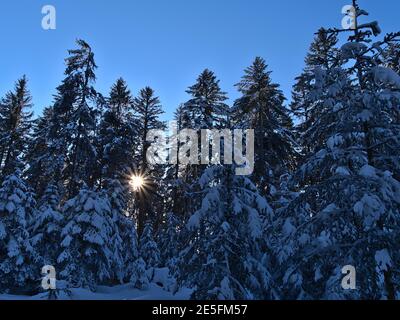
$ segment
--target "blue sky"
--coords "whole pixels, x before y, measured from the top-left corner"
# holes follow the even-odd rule
[[[64,62],[68,49],[73,48],[75,39],[84,38],[93,48],[98,66],[96,88],[106,95],[112,83],[120,76],[126,79],[131,90],[135,95],[140,88],[149,85],[155,89],[166,111],[166,120],[170,117],[177,105],[187,99],[185,89],[194,83],[197,76],[205,67],[213,70],[221,81],[221,86],[229,95],[231,101],[239,96],[233,85],[238,82],[243,73],[243,69],[251,63],[255,56],[264,56],[272,72],[273,80],[279,83],[288,99],[294,78],[302,69],[304,56],[316,30],[320,27],[341,27],[341,8],[351,0],[289,0],[281,1],[259,0],[64,0],[1,0],[0,5],[0,96],[13,87],[15,80],[25,73],[28,77],[37,115],[45,106],[50,105],[56,87],[63,78]],[[384,32],[399,31],[400,0],[360,0],[361,6],[370,12],[370,20],[379,20]],[[47,4],[55,5],[57,12],[57,29],[46,31],[41,28],[41,7]]]

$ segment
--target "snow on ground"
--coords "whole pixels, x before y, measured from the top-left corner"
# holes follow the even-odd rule
[[[61,300],[188,300],[191,293],[191,289],[185,289],[180,291],[175,295],[167,291],[152,282],[147,290],[140,290],[133,288],[133,284],[127,284],[111,287],[99,286],[96,292],[92,292],[86,289],[78,288],[71,289],[71,297],[64,293],[60,293],[58,299]],[[4,294],[0,294],[0,300],[47,300],[48,293],[42,293],[31,297],[29,296],[20,296]]]

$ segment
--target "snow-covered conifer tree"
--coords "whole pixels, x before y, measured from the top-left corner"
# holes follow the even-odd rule
[[[189,195],[190,186],[193,182],[188,174],[186,165],[179,164],[179,159],[177,159],[176,163],[166,165],[166,173],[163,179],[165,182],[164,199],[166,199],[163,215],[163,218],[167,218],[165,213],[171,213],[178,218],[185,219],[191,214],[190,209],[190,201],[191,195]],[[177,109],[174,114],[174,120],[176,124],[177,133],[173,136],[169,137],[169,142],[176,141],[176,154],[179,155],[180,149],[184,142],[179,141],[179,132],[184,129],[187,129],[186,125],[188,125],[188,119],[184,118],[188,115],[185,111],[185,107],[182,103]]]
[[[284,107],[283,103],[285,99],[280,89],[278,84],[273,83],[270,76],[271,72],[267,70],[267,66],[263,58],[257,57],[251,66],[245,70],[245,74],[240,82],[236,85],[243,96],[236,100],[233,108],[232,117],[233,125],[237,128],[254,129],[255,133],[255,160],[254,171],[252,178],[263,194],[269,196],[276,190],[280,176],[293,169],[296,163],[297,152],[295,150],[295,141],[290,130],[292,125],[288,110]]]
[[[99,96],[92,86],[96,78],[94,72],[97,67],[94,60],[94,54],[90,46],[84,40],[77,40],[78,49],[69,50],[69,55],[66,60],[65,78],[57,88],[54,103],[49,114],[45,114],[46,124],[35,138],[44,140],[46,146],[31,156],[30,163],[37,164],[41,161],[45,163],[35,174],[46,178],[49,182],[53,181],[59,188],[63,199],[75,196],[83,184],[94,185],[96,176],[92,173],[96,167],[97,155],[94,142],[94,137],[96,125],[96,106]],[[61,187],[67,189],[62,191]]]
[[[292,182],[301,194],[290,204],[277,225],[276,233],[280,239],[276,254],[281,264],[281,275],[282,295],[288,298],[310,299],[395,299],[399,297],[399,277],[395,270],[399,262],[398,246],[400,219],[400,182],[395,179],[398,175],[399,125],[396,119],[400,78],[395,72],[380,65],[380,55],[386,45],[397,38],[400,34],[388,34],[383,40],[370,44],[370,37],[379,34],[380,28],[376,22],[359,24],[358,19],[367,13],[359,8],[354,0],[357,15],[357,26],[348,42],[341,46],[339,63],[327,69],[315,69],[315,83],[310,96],[314,101],[316,120],[304,134],[308,137],[305,141],[312,141],[311,154],[298,170]],[[347,265],[355,266],[357,274],[357,290],[344,290],[341,286],[342,268]],[[327,32],[339,33],[337,29],[331,29]]]
[[[36,262],[40,261],[30,241],[29,224],[34,214],[35,200],[28,186],[21,180],[19,170],[14,174],[6,177],[0,189],[0,292],[23,293],[29,293],[34,292],[39,283],[37,281],[40,277],[40,270],[34,267]]]
[[[137,145],[137,138],[138,132],[136,128],[138,122],[133,120],[132,116],[129,115],[129,109],[132,107],[133,99],[129,90],[124,80],[120,77],[112,87],[109,96],[105,105],[106,110],[103,114],[99,125],[97,141],[98,147],[98,158],[100,185],[106,180],[113,179],[117,179],[122,183],[124,175],[128,172],[133,169],[134,150]]]
[[[109,282],[113,277],[114,256],[115,242],[111,240],[115,230],[115,226],[112,220],[112,215],[110,203],[106,196],[102,193],[85,188],[83,188],[79,194],[65,203],[63,209],[63,214],[65,215],[66,223],[62,230],[61,252],[58,257],[57,261],[61,268],[59,275],[68,282],[71,286],[84,287],[88,288],[93,291],[96,289],[96,285]]]
[[[157,244],[154,238],[153,224],[149,219],[145,225],[144,230],[140,238],[139,244],[140,256],[145,262],[148,269],[154,268],[159,266],[160,262],[160,252]]]
[[[49,148],[49,131],[50,122],[53,116],[53,107],[44,108],[43,115],[33,121],[32,138],[28,146],[25,159],[24,159],[28,166],[24,174],[28,182],[35,191],[36,195],[40,198],[44,196],[48,187],[52,182],[55,176],[52,170],[54,167],[54,163],[52,163],[54,159],[51,155]],[[58,189],[61,186],[56,186],[53,182],[53,186]]]
[[[147,139],[150,130],[161,130],[165,129],[165,124],[160,120],[160,116],[164,113],[159,99],[155,94],[154,90],[150,87],[146,87],[140,91],[138,96],[134,98],[132,109],[133,115],[137,122],[137,134],[136,138],[137,146],[137,152],[135,160],[136,164],[136,174],[145,177],[146,182],[141,189],[135,192],[135,208],[139,237],[143,233],[146,220],[150,218],[156,222],[157,215],[161,215],[158,196],[158,191],[160,188],[161,179],[164,174],[164,165],[155,164],[150,164],[147,158],[147,151],[151,144]]]
[[[385,66],[400,74],[400,44],[395,42],[394,43],[390,43],[384,51],[383,55]]]
[[[164,223],[159,231],[158,237],[158,241],[160,250],[161,259],[161,263],[163,266],[167,266],[178,256],[179,250],[179,234],[181,225],[181,221],[178,218],[174,213],[170,212],[166,216],[165,222]]]
[[[7,176],[13,174],[17,170],[23,170],[24,166],[22,162],[23,157],[27,148],[30,137],[30,131],[32,124],[32,120],[31,119],[33,114],[30,109],[32,106],[31,101],[32,99],[27,87],[28,82],[26,77],[24,76],[16,82],[14,91],[8,92],[4,98],[0,102],[0,172],[3,180]]]
[[[37,267],[37,271],[44,266],[47,265],[57,266],[57,256],[60,250],[61,236],[61,229],[64,223],[64,218],[61,213],[60,204],[60,198],[58,189],[54,184],[50,184],[46,189],[44,194],[38,203],[38,208],[32,217],[30,229],[32,240],[32,245],[34,246],[35,250],[40,257],[40,263]]]
[[[137,274],[136,265],[139,253],[137,235],[135,224],[132,217],[127,216],[127,210],[126,189],[118,179],[111,179],[105,183],[106,190],[110,204],[114,231],[111,235],[113,258],[113,265],[114,275],[118,281],[123,282],[129,281],[133,274]]]
[[[221,90],[220,86],[215,74],[206,68],[198,77],[196,83],[188,88],[187,93],[191,95],[191,99],[184,104],[184,110],[186,114],[186,120],[188,123],[183,124],[186,128],[197,129],[201,129],[222,128],[226,126],[227,122],[227,113],[229,108],[225,102],[227,99],[226,93]]]
[[[146,290],[147,289],[149,284],[149,280],[147,275],[146,264],[143,259],[139,257],[132,265],[132,271],[130,279],[130,281],[134,286],[134,287],[142,290]]]
[[[252,182],[244,176],[234,176],[234,167],[212,166],[205,171],[199,182],[202,195],[202,204],[190,218],[186,227],[188,231],[183,240],[184,244],[179,257],[177,278],[180,285],[184,284],[194,288],[192,299],[266,299],[276,298],[278,294],[268,268],[265,249],[264,226],[271,221],[273,213],[266,200],[260,195]]]
[[[219,130],[228,128],[230,109],[226,102],[228,98],[226,92],[222,91],[220,85],[220,81],[211,70],[205,69],[198,77],[195,84],[189,87],[186,92],[192,97],[177,110],[177,119],[180,125],[180,130],[187,129],[197,130],[197,137],[201,137],[200,130],[204,129],[211,130]],[[201,177],[204,171],[209,166],[206,164],[200,164],[200,155],[198,159],[199,164],[190,164],[178,169],[181,170],[181,176],[178,182],[179,192],[183,193],[183,199],[184,207],[182,212],[185,217],[189,216],[198,206],[201,201],[196,195],[197,190],[196,188],[198,179]],[[199,155],[201,154],[201,142],[199,138],[198,145]]]
[[[338,36],[334,33],[329,33],[323,28],[318,30],[305,58],[305,66],[302,73],[296,78],[296,82],[293,87],[292,94],[292,100],[290,106],[291,109],[300,122],[297,129],[303,132],[315,121],[316,117],[313,111],[313,101],[309,95],[313,88],[313,82],[315,81],[314,72],[317,68],[327,70],[337,63],[339,49],[335,48],[338,41]]]
[[[98,96],[95,90],[92,86],[96,78],[95,71],[97,67],[94,60],[94,54],[90,46],[84,40],[77,40],[78,49],[68,51],[70,55],[66,60],[67,67],[65,73],[69,81],[73,81],[76,94],[73,108],[68,121],[67,126],[69,137],[68,142],[70,151],[68,154],[64,171],[64,178],[67,183],[67,190],[69,197],[74,196],[79,190],[83,183],[90,185],[94,184],[92,177],[94,165],[96,158],[96,151],[94,143],[94,136],[96,124],[96,120],[95,107],[89,101],[95,101]]]

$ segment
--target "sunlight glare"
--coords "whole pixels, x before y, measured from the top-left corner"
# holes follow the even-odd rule
[[[136,191],[140,190],[143,186],[144,185],[144,181],[143,177],[136,175],[132,175],[130,183],[132,188]]]

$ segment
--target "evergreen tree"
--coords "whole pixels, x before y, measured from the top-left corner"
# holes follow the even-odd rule
[[[145,225],[143,233],[141,236],[139,244],[140,244],[140,256],[145,261],[147,269],[151,269],[159,266],[160,262],[160,253],[157,244],[154,239],[154,234],[152,222],[148,220]]]
[[[184,244],[183,249],[180,254],[178,263],[179,271],[177,275],[180,285],[187,285],[195,289],[192,295],[192,299],[269,299],[277,297],[276,289],[266,264],[261,262],[264,258],[265,242],[263,236],[264,227],[272,218],[272,210],[265,199],[260,195],[252,182],[244,176],[234,176],[234,166],[212,166],[205,171],[199,182],[203,198],[201,206],[190,218],[187,225],[187,232],[183,240]]]
[[[114,278],[112,267],[115,266],[115,242],[111,239],[115,232],[115,225],[112,220],[112,215],[110,203],[104,194],[84,188],[78,193],[78,195],[66,202],[63,208],[63,212],[66,218],[66,224],[63,228],[61,234],[62,239],[61,246],[61,252],[58,257],[57,261],[61,268],[60,276],[67,281],[71,285],[75,287],[83,287],[95,291],[97,284],[107,283]]]
[[[201,129],[212,130],[219,130],[228,128],[230,110],[226,102],[228,98],[226,94],[220,87],[220,81],[212,71],[205,69],[198,77],[195,84],[189,87],[186,92],[192,97],[178,109],[176,115],[181,130],[186,129],[196,130],[199,138],[198,145],[198,164],[183,165],[181,169],[178,164],[177,170],[182,170],[181,178],[176,181],[180,188],[179,193],[186,193],[184,200],[185,208],[178,208],[186,218],[197,208],[201,200],[196,196],[197,192],[197,182],[208,165],[204,164],[200,164],[201,144]],[[187,141],[180,141],[181,144]]]
[[[0,132],[0,166],[2,179],[19,169],[21,170],[25,167],[22,161],[30,135],[30,131],[32,123],[31,119],[33,114],[30,110],[32,106],[31,101],[32,99],[27,87],[27,78],[24,76],[16,82],[14,91],[9,91],[0,103],[0,123],[1,127]]]
[[[212,71],[206,69],[198,76],[196,83],[188,88],[187,92],[192,98],[184,104],[184,110],[186,114],[183,125],[185,128],[200,129],[222,128],[226,126],[227,120],[228,106],[224,103],[227,100],[226,93],[221,91],[219,83],[220,82]]]
[[[61,240],[61,229],[64,222],[64,218],[60,209],[60,196],[57,187],[53,184],[49,184],[43,196],[38,203],[38,209],[36,210],[32,220],[32,226],[30,227],[32,239],[32,244],[40,258],[40,264],[36,266],[39,271],[43,266],[48,265],[56,266],[57,255],[59,252],[59,248]]]
[[[135,146],[137,146],[136,138],[138,134],[137,128],[138,122],[133,119],[129,116],[128,112],[132,105],[133,99],[124,80],[121,77],[111,88],[110,96],[105,106],[106,110],[103,115],[99,126],[98,137],[98,149],[100,185],[106,180],[113,179],[118,179],[121,183],[125,174],[132,170],[133,164]]]
[[[149,87],[145,87],[144,89],[140,90],[138,97],[134,98],[133,107],[133,111],[135,116],[138,121],[138,130],[141,134],[140,138],[140,155],[139,162],[142,170],[146,170],[149,166],[146,155],[150,143],[146,141],[147,136],[150,130],[159,129],[164,129],[164,123],[160,121],[160,117],[163,113],[159,98],[155,95],[154,90]]]
[[[120,77],[112,86],[109,96],[108,102],[113,110],[114,109],[116,114],[122,116],[132,106],[133,100],[131,93],[124,79]]]
[[[178,255],[179,251],[179,236],[181,221],[176,217],[174,213],[171,212],[166,215],[166,219],[165,223],[161,227],[159,234],[158,241],[160,249],[161,257],[161,264],[165,266],[169,266],[169,265],[174,263],[174,261]]]
[[[95,80],[95,71],[97,67],[94,60],[94,54],[90,46],[84,40],[77,40],[77,49],[69,50],[69,56],[66,60],[65,78],[57,89],[53,106],[45,112],[43,119],[39,119],[35,134],[35,141],[33,142],[32,153],[29,158],[30,163],[36,171],[31,170],[31,176],[42,176],[42,187],[46,188],[47,182],[53,181],[59,188],[62,198],[71,198],[76,195],[83,184],[94,185],[97,155],[95,147],[95,140],[96,117],[98,113],[95,108],[98,103],[99,96],[92,86]]]
[[[157,210],[155,197],[158,197],[157,192],[160,180],[164,173],[163,166],[159,165],[154,165],[149,162],[147,158],[147,152],[151,142],[146,140],[150,130],[161,130],[165,128],[164,123],[159,118],[163,113],[159,98],[155,95],[154,91],[149,86],[140,91],[138,97],[134,98],[133,107],[133,112],[134,116],[137,121],[137,132],[141,133],[136,138],[138,147],[137,160],[137,166],[135,174],[145,178],[145,183],[140,189],[135,192],[136,208],[137,214],[138,234],[141,235],[144,229],[145,222],[149,217],[154,218],[157,216],[156,211]]]
[[[83,184],[93,185],[93,168],[95,167],[96,151],[94,143],[94,135],[96,123],[96,116],[94,107],[90,105],[90,101],[96,99],[97,94],[92,85],[95,80],[95,70],[97,67],[94,60],[94,54],[90,46],[84,40],[77,40],[78,49],[68,51],[70,55],[66,60],[67,67],[65,73],[69,81],[75,82],[74,86],[76,91],[75,102],[72,108],[72,112],[68,120],[67,127],[69,138],[67,142],[70,151],[67,156],[63,177],[67,184],[67,192],[70,197],[74,196]]]
[[[128,217],[127,212],[126,188],[121,184],[119,180],[115,179],[106,184],[106,190],[111,208],[112,216],[112,220],[115,229],[111,237],[114,256],[113,262],[114,260],[113,270],[115,270],[115,276],[119,282],[125,282],[131,279],[137,273],[136,266],[139,253],[138,248],[137,234],[135,224],[132,217]]]
[[[21,180],[19,170],[14,174],[6,177],[0,189],[0,291],[14,293],[32,293],[36,285],[35,281],[38,280],[40,271],[34,268],[34,264],[38,262],[39,258],[35,252],[30,241],[29,225],[34,213],[35,202],[32,194],[27,185]]]
[[[134,263],[132,266],[132,270],[133,272],[131,275],[130,281],[134,286],[134,287],[142,290],[146,290],[147,289],[149,284],[149,280],[146,273],[146,264],[142,258],[138,258]]]
[[[295,142],[290,130],[292,125],[288,110],[284,107],[283,103],[285,99],[278,85],[272,82],[270,76],[271,72],[267,70],[267,66],[263,58],[257,57],[251,66],[245,70],[245,74],[240,82],[236,85],[243,96],[236,100],[234,104],[232,119],[234,126],[238,128],[250,129],[254,129],[255,135],[255,158],[254,171],[252,178],[263,194],[269,195],[276,189],[280,176],[293,169],[296,163],[297,154],[295,150]]]
[[[188,207],[190,200],[189,190],[191,182],[187,180],[186,171],[186,166],[179,163],[179,159],[177,159],[175,164],[171,164],[171,163],[166,166],[166,173],[164,178],[165,184],[165,193],[163,198],[166,199],[163,213],[170,213],[184,220],[190,213]],[[185,128],[184,125],[188,121],[184,119],[186,115],[184,105],[180,105],[174,113],[174,119],[176,126],[177,133],[169,137],[170,142],[176,141],[176,153],[179,154],[182,143],[179,139],[179,132]]]
[[[103,113],[98,132],[98,149],[100,186],[106,191],[110,203],[112,214],[112,219],[115,230],[112,236],[112,244],[114,256],[112,269],[114,270],[114,281],[125,282],[136,272],[135,265],[138,255],[138,249],[136,229],[133,219],[127,216],[128,205],[127,174],[132,170],[134,155],[134,148],[137,144],[136,141],[137,131],[135,127],[137,123],[129,113],[129,109],[132,107],[133,99],[129,90],[124,80],[120,77],[112,87],[109,96],[105,105],[105,112]]]
[[[383,55],[383,59],[386,67],[387,67],[400,74],[400,44],[398,43],[390,43],[384,51]]]
[[[315,120],[315,116],[313,113],[313,106],[310,94],[312,91],[314,79],[314,71],[318,68],[327,70],[336,64],[338,59],[338,49],[335,47],[338,42],[338,36],[334,33],[328,33],[326,29],[321,28],[318,31],[310,47],[305,60],[305,67],[302,73],[296,79],[292,93],[292,100],[290,107],[300,122],[298,126],[301,131],[305,131]]]
[[[299,196],[290,204],[277,225],[276,235],[280,240],[276,254],[281,264],[280,275],[284,297],[306,299],[395,299],[399,297],[399,279],[394,266],[398,264],[399,212],[399,182],[395,178],[398,174],[398,156],[399,142],[395,135],[399,125],[395,118],[400,78],[395,72],[380,65],[380,55],[384,46],[396,39],[400,34],[389,34],[381,41],[369,46],[372,35],[377,35],[380,30],[377,23],[357,24],[354,33],[340,49],[340,64],[327,69],[315,69],[315,83],[311,95],[315,104],[315,114],[319,117],[304,134],[313,142],[312,153],[298,170],[292,182],[301,191]],[[354,266],[358,274],[363,276],[357,278],[357,290],[346,291],[341,288],[341,269],[348,264]],[[354,1],[358,18],[367,13],[360,9]],[[331,29],[327,31],[337,33],[341,30]]]
[[[39,198],[45,195],[47,188],[53,179],[55,174],[51,170],[54,164],[51,162],[55,159],[49,155],[49,150],[48,131],[51,120],[53,116],[53,108],[45,108],[42,116],[33,121],[32,139],[28,146],[27,154],[25,160],[28,165],[28,167],[25,173],[27,180],[32,187]],[[58,186],[53,185],[57,190]]]

